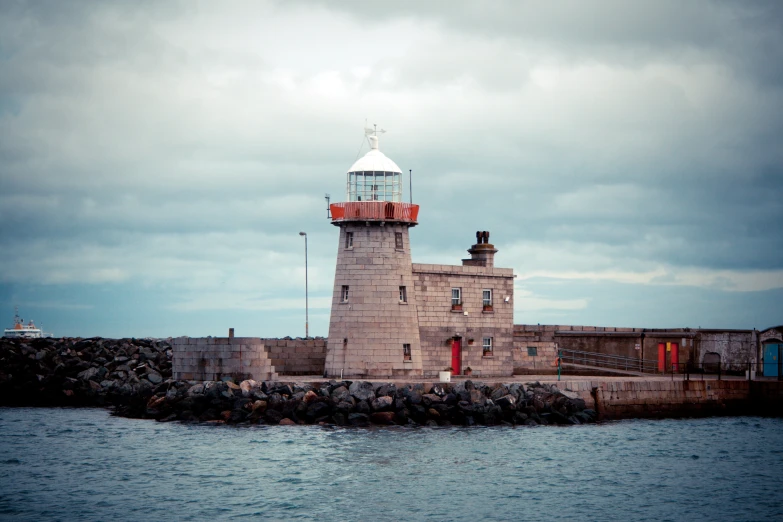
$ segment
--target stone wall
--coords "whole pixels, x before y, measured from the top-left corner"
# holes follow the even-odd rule
[[[737,371],[745,371],[749,362],[753,363],[757,362],[757,332],[753,330],[749,331],[737,330],[730,331],[708,330],[700,330],[697,338],[698,352],[698,362],[703,364],[706,353],[716,353],[720,356],[720,360],[724,370]]]
[[[758,351],[757,332],[753,330],[712,330],[683,328],[673,329],[626,328],[568,325],[514,325],[514,365],[521,374],[533,368],[545,368],[553,363],[557,349],[592,352],[650,361],[658,361],[658,344],[672,346],[677,345],[681,373],[686,371],[686,364],[689,360],[701,365],[707,352],[719,353],[724,370],[744,371],[749,361],[756,361]],[[667,373],[672,367],[672,352],[667,350],[665,354]],[[539,348],[537,356],[531,357],[527,355],[527,346]]]
[[[460,339],[462,353],[462,368],[454,368],[456,374],[461,374],[470,366],[474,376],[480,377],[513,375],[513,269],[483,267],[423,264],[413,264],[413,272],[418,303],[418,319],[422,350],[424,375],[430,377],[452,365],[452,340]],[[461,288],[462,308],[458,310],[452,309],[452,288]],[[483,310],[483,292],[486,288],[492,290],[492,310]],[[492,354],[485,357],[483,347],[483,338],[492,339]]]
[[[386,222],[363,222],[343,222],[340,229],[325,369],[328,377],[385,377],[420,376],[422,372],[422,359],[416,307],[416,292],[411,271],[411,259],[408,229],[410,224]],[[405,360],[404,345],[410,347],[410,359]],[[396,243],[396,234],[401,234],[402,248]],[[401,299],[401,287],[405,288],[405,299]],[[344,287],[347,291],[347,298],[343,295]]]
[[[322,375],[324,371],[324,366],[326,354],[326,339],[322,337],[303,339],[299,338],[295,339],[288,338],[282,339],[260,339],[266,347],[271,362],[279,375]]]
[[[278,375],[269,358],[261,339],[244,337],[222,338],[209,337],[203,338],[180,337],[172,339],[172,377],[177,380],[215,381],[227,376],[242,379],[252,379],[260,381],[277,379]]]

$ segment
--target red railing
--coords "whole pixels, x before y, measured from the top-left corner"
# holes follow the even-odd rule
[[[419,209],[419,205],[397,202],[371,201],[367,202],[353,202],[335,203],[330,205],[331,216],[333,222],[348,221],[398,221],[416,223]]]

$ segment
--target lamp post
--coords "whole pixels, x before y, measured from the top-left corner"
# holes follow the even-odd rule
[[[305,241],[305,272],[306,294],[306,338],[310,337],[309,336],[309,312],[308,279],[308,265],[307,238],[307,234],[304,232],[299,232],[299,235],[304,237]]]

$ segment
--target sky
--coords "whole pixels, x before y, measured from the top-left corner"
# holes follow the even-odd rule
[[[680,1],[446,2],[190,1],[88,2],[0,2],[0,320],[10,328],[15,308],[58,336],[151,337],[225,335],[231,326],[239,336],[303,337],[305,329],[305,245],[299,231],[307,232],[310,335],[327,335],[339,230],[327,221],[325,193],[335,202],[345,200],[345,171],[367,148],[363,127],[378,124],[381,150],[412,176],[413,202],[420,204],[419,225],[411,230],[413,262],[459,264],[479,230],[490,230],[497,266],[515,269],[515,323],[646,327],[765,328],[783,323],[783,4],[777,2]]]

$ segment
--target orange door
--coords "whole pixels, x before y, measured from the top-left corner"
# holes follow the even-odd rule
[[[665,343],[658,343],[658,372],[665,372],[666,368],[666,347]]]
[[[452,359],[451,366],[453,370],[454,375],[461,375],[461,339],[452,339]]]

